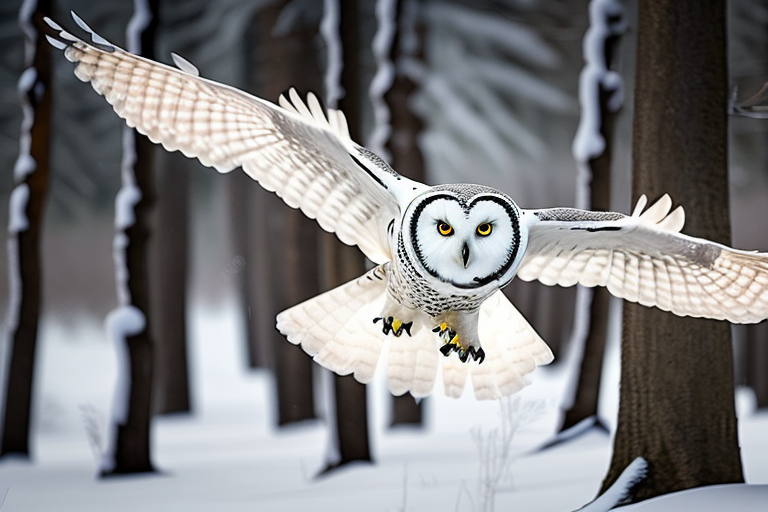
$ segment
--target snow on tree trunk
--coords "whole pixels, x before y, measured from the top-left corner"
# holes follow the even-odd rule
[[[339,100],[344,96],[345,92],[341,84],[341,77],[343,66],[343,53],[340,35],[340,4],[342,0],[323,0],[323,14],[320,26],[320,31],[326,50],[325,81],[325,101],[328,108],[337,108]]]
[[[367,147],[391,164],[391,155],[386,145],[392,133],[391,120],[391,111],[385,99],[385,95],[393,86],[396,74],[396,65],[393,58],[393,51],[397,32],[398,13],[401,8],[402,0],[377,0],[376,5],[376,12],[377,28],[372,45],[376,68],[376,72],[369,87],[369,97],[373,105],[374,117],[374,127],[368,139]]]
[[[4,398],[0,405],[2,420],[0,427],[0,456],[11,454],[30,455],[29,440],[36,346],[41,303],[41,275],[40,242],[49,171],[49,133],[52,97],[50,85],[51,71],[50,48],[38,29],[42,16],[51,11],[51,2],[44,0],[25,0],[21,5],[19,19],[25,41],[25,63],[27,67],[19,79],[18,90],[23,116],[20,137],[20,150],[14,169],[15,186],[10,197],[8,235],[9,308],[4,326],[0,333],[0,382]],[[5,360],[8,356],[7,375]]]
[[[149,209],[151,204],[152,179],[151,168],[154,145],[128,127],[124,127],[123,138],[122,184],[115,201],[115,225],[116,233],[113,243],[118,305],[106,318],[107,332],[115,346],[118,362],[118,373],[112,408],[112,430],[108,446],[102,459],[101,476],[107,476],[131,473],[153,472],[150,437],[154,349],[147,318],[149,310],[148,278],[146,272]],[[154,33],[157,22],[158,0],[134,0],[134,12],[127,29],[128,50],[151,58]]]
[[[683,318],[652,308],[624,303],[619,416],[612,461],[600,492],[604,492],[635,457],[644,457],[649,463],[649,476],[636,487],[633,499],[638,501],[679,490],[707,485],[743,481],[734,403],[733,360],[729,323],[710,320]],[[633,134],[633,202],[643,192],[653,199],[666,192],[687,209],[685,233],[727,244],[730,238],[727,163],[727,114],[728,94],[725,49],[725,1],[668,0],[661,2],[641,2],[638,7],[637,64]]]
[[[631,462],[621,473],[612,485],[603,493],[593,501],[578,510],[578,512],[608,512],[623,504],[630,502],[635,487],[648,477],[648,462],[640,456]]]
[[[611,143],[614,120],[623,100],[623,85],[619,73],[614,70],[618,41],[625,28],[622,5],[618,0],[592,0],[589,4],[590,25],[583,42],[584,67],[580,76],[580,91],[581,117],[572,148],[578,171],[576,207],[585,209],[610,211],[611,167]],[[573,379],[572,394],[563,406],[565,413],[561,430],[572,428],[588,418],[593,418],[594,423],[600,424],[598,417],[598,399],[607,329],[610,294],[603,288],[587,288],[579,286],[577,290],[575,322],[570,346],[571,356],[570,360]]]

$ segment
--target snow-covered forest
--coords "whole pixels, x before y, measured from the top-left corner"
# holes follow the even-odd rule
[[[748,326],[717,323],[725,353],[691,350],[691,367],[678,371],[681,380],[726,367],[700,390],[724,417],[735,414],[731,445],[705,452],[718,462],[673,479],[679,459],[654,459],[639,473],[619,476],[638,447],[626,442],[626,413],[619,412],[622,334],[622,302],[596,290],[550,287],[517,279],[505,291],[555,353],[555,362],[534,372],[533,384],[511,399],[479,402],[467,387],[461,399],[446,398],[438,384],[433,395],[419,402],[408,395],[393,398],[382,375],[365,387],[325,371],[275,331],[275,313],[362,273],[363,260],[237,170],[223,175],[134,135],[43,35],[52,33],[42,15],[83,36],[70,10],[111,43],[170,65],[172,51],[192,63],[201,75],[274,101],[290,87],[313,92],[348,115],[352,136],[390,161],[399,173],[430,184],[467,182],[499,187],[525,208],[564,206],[631,212],[639,182],[631,172],[642,167],[632,149],[635,108],[648,110],[648,100],[635,103],[636,77],[645,54],[637,52],[641,11],[633,0],[323,0],[122,0],[108,3],[79,0],[11,0],[0,3],[0,101],[0,220],[3,249],[0,254],[0,419],[0,445],[0,510],[164,510],[170,507],[188,510],[576,510],[602,495],[591,510],[607,510],[622,500],[639,501],[627,510],[763,510],[768,504],[768,335],[767,322]],[[768,126],[759,104],[742,103],[768,82],[768,6],[745,0],[728,0],[723,7],[723,101],[705,105],[728,114],[726,157],[728,189],[685,205],[689,213],[715,196],[718,209],[730,212],[730,245],[768,252],[764,219],[768,211]],[[673,416],[660,418],[659,444],[728,444]],[[698,92],[702,81],[695,71],[668,75],[676,91]],[[14,339],[27,335],[26,364],[12,374]],[[16,413],[29,392],[29,425]],[[673,100],[669,122],[691,102]],[[682,131],[706,132],[692,120]],[[692,9],[690,19],[711,15]],[[21,392],[18,375],[32,387]],[[737,460],[722,463],[726,451]],[[686,225],[699,230],[695,216]]]

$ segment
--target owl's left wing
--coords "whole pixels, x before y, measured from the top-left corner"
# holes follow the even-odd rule
[[[63,30],[53,21],[45,19],[58,33],[58,39],[49,36],[50,43],[63,50],[67,59],[76,63],[75,74],[105,98],[128,124],[171,151],[178,150],[221,172],[228,172],[239,167],[268,190],[276,192],[289,206],[300,209],[327,231],[335,233],[343,243],[358,246],[374,262],[381,263],[391,259],[387,233],[390,223],[423,185],[400,176],[378,157],[350,139],[344,115],[330,108],[326,115],[315,97],[310,94],[306,106],[292,89],[289,101],[281,98],[280,107],[239,90],[198,76],[194,66],[174,55],[178,69],[131,54],[101,38],[73,14],[78,25],[91,34],[92,42],[88,43]]]
[[[523,220],[529,227],[528,247],[517,273],[520,278],[527,281],[536,279],[547,285],[571,286],[578,283],[587,286],[605,286],[615,296],[648,306],[655,306],[678,315],[726,320],[736,323],[755,323],[768,318],[768,253],[741,251],[703,239],[680,234],[684,221],[683,209],[679,207],[670,213],[672,202],[667,195],[643,212],[647,200],[643,195],[631,216],[614,213],[592,212],[567,208],[524,210]]]

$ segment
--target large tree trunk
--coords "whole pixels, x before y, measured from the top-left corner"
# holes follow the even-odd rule
[[[129,372],[119,376],[120,381],[113,406],[113,438],[103,461],[102,476],[154,472],[151,460],[151,430],[154,362],[154,342],[151,335],[148,264],[148,241],[150,234],[150,215],[154,199],[153,167],[155,147],[148,138],[133,131],[125,135],[123,150],[129,153],[123,157],[122,188],[116,201],[115,261],[120,305],[109,317],[108,324],[121,360],[121,372]],[[135,0],[135,11],[144,8],[149,9],[147,25],[139,29],[140,46],[141,54],[150,59],[154,58],[155,35],[158,24],[158,0]],[[133,223],[129,222],[122,208],[132,208]],[[132,45],[129,33],[129,51],[138,51]],[[130,199],[135,190],[139,192],[139,197]],[[135,160],[129,155],[135,148]]]
[[[621,399],[612,462],[600,492],[604,492],[635,457],[644,456],[649,462],[649,476],[634,489],[634,502],[670,492],[705,485],[743,481],[734,410],[733,363],[729,323],[708,320],[680,318],[659,310],[625,303],[622,348]],[[633,201],[643,192],[654,199],[667,192],[687,209],[688,233],[725,243],[730,239],[728,204],[727,153],[727,80],[725,54],[725,10],[724,1],[667,0],[639,3],[633,161]]]
[[[33,33],[25,33],[28,48],[32,49],[25,57],[26,68],[19,86],[25,110],[22,128],[20,154],[14,171],[16,184],[11,196],[8,248],[11,283],[10,307],[7,318],[8,323],[0,332],[0,336],[9,336],[10,346],[8,373],[0,410],[3,419],[0,442],[0,457],[7,454],[30,455],[29,443],[36,346],[41,303],[41,271],[40,248],[44,206],[47,193],[49,170],[49,135],[52,99],[50,46],[42,35],[42,17],[51,11],[51,1],[40,0],[30,18],[20,18],[21,26]]]

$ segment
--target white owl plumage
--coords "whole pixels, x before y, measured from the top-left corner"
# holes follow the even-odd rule
[[[276,192],[290,207],[298,208],[346,244],[356,245],[376,266],[362,277],[280,313],[276,326],[293,344],[298,344],[320,364],[340,374],[352,374],[362,383],[371,381],[386,344],[388,385],[394,394],[409,392],[418,397],[431,393],[441,367],[445,394],[460,397],[469,376],[477,398],[488,399],[512,394],[527,384],[527,376],[539,365],[550,363],[553,354],[535,331],[499,290],[514,277],[560,285],[606,286],[612,295],[679,314],[753,324],[768,317],[768,254],[735,250],[703,239],[683,235],[684,214],[666,195],[646,210],[646,197],[642,197],[631,215],[558,208],[535,210],[521,209],[503,192],[475,185],[447,185],[432,187],[401,177],[373,153],[351,141],[343,114],[330,108],[325,112],[312,94],[305,104],[294,90],[278,106],[228,86],[199,77],[195,67],[174,54],[177,69],[131,54],[102,39],[75,15],[77,24],[92,35],[89,44],[46,19],[59,36],[47,38],[76,65],[75,74],[106,98],[120,118],[170,151],[178,150],[224,173],[239,167],[268,190]]]

